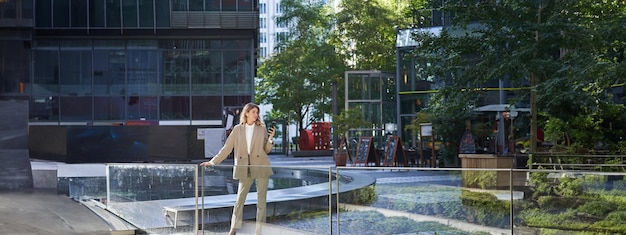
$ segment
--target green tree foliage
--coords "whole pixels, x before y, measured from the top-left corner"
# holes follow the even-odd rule
[[[372,0],[353,1],[351,0],[343,0],[340,4],[340,11],[335,14],[336,26],[335,36],[333,42],[342,54],[346,56],[351,66],[351,69],[360,70],[370,70],[395,71],[395,48],[396,32],[394,28],[402,25],[398,14],[391,8],[397,6],[384,1]]]
[[[330,32],[329,17],[323,5],[315,1],[306,1],[286,0],[281,3],[284,8],[284,14],[277,20],[291,26],[291,34],[290,39],[279,44],[281,52],[264,61],[259,67],[258,73],[261,78],[257,85],[257,98],[261,103],[270,104],[285,116],[292,116],[300,129],[305,129],[312,120],[304,120],[310,115],[313,119],[322,117],[324,113],[330,113],[331,93],[331,85],[333,81],[340,79],[344,70],[343,59],[335,52],[335,48],[326,41]]]
[[[581,125],[580,132],[568,132],[563,135],[592,145],[599,141],[606,141],[607,136],[623,135],[623,133],[597,134],[599,130],[622,119],[610,114],[616,109],[623,111],[623,107],[615,106],[605,91],[616,84],[624,84],[623,72],[626,65],[624,61],[626,38],[626,7],[623,1],[564,0],[544,1],[509,0],[505,1],[486,1],[460,0],[447,2],[442,11],[453,16],[452,26],[444,28],[439,35],[424,33],[415,35],[415,39],[421,43],[412,56],[431,63],[422,76],[436,75],[440,78],[439,91],[431,103],[433,107],[429,107],[429,112],[443,120],[433,120],[433,123],[445,124],[441,128],[461,126],[469,108],[480,100],[481,94],[478,90],[486,83],[506,78],[516,86],[527,88],[515,93],[522,99],[528,99],[531,89],[537,90],[537,110],[551,119],[557,119],[568,125]],[[446,142],[458,143],[459,133],[450,132],[444,135]],[[446,117],[451,114],[456,116]]]

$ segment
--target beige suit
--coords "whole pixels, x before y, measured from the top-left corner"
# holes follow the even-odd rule
[[[246,140],[245,125],[239,124],[234,127],[221,150],[209,161],[216,165],[220,163],[234,150],[234,161],[233,178],[239,179],[239,184],[236,203],[233,209],[233,214],[231,224],[231,228],[240,228],[242,225],[242,216],[244,204],[248,193],[254,180],[256,179],[257,195],[257,231],[260,231],[260,226],[266,221],[266,203],[267,189],[269,178],[273,173],[268,156],[268,154],[274,145],[268,141],[267,131],[265,126],[259,125],[254,126],[253,134],[251,144],[250,154],[248,154],[248,145]]]

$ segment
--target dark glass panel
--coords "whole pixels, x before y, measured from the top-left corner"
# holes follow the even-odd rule
[[[22,17],[25,19],[32,19],[33,17],[33,1],[22,1]]]
[[[105,27],[105,15],[106,9],[105,0],[89,0],[89,26],[92,27]]]
[[[224,84],[223,88],[224,94],[235,95],[251,94],[253,89],[252,84],[252,77],[253,67],[250,56],[250,51],[244,50],[239,50],[237,51],[224,51],[224,68],[223,72],[224,76]]]
[[[222,117],[222,96],[193,96],[192,99],[192,120],[220,120]]]
[[[249,94],[248,96],[224,96],[224,106],[226,107],[231,106],[238,107],[242,106],[241,107],[248,103],[252,102],[252,98]]]
[[[162,94],[167,95],[188,95],[190,87],[189,70],[189,52],[185,50],[168,50],[170,51],[165,51],[163,56],[164,60],[163,69],[163,80],[161,81],[162,87]]]
[[[152,95],[158,95],[158,73],[157,69],[158,65],[158,52],[150,50],[128,50],[126,55],[127,61],[126,66],[127,64],[127,89],[126,93],[133,96]]]
[[[30,101],[29,108],[29,121],[59,121],[59,112],[58,97],[54,96],[33,96]]]
[[[95,95],[125,95],[125,64],[126,60],[125,51],[117,50],[95,50],[93,58],[94,76],[93,75],[94,83],[93,91]]]
[[[172,0],[172,10],[175,11],[187,11],[188,7],[187,9],[188,4],[188,0]]]
[[[0,58],[4,57],[0,63],[0,94],[21,95],[25,95],[30,94],[30,67],[30,50],[26,48],[24,42],[20,40],[0,40]]]
[[[221,0],[205,0],[206,11],[219,11],[220,9],[220,4]]]
[[[156,50],[157,48],[157,41],[155,40],[130,40],[128,41],[127,42],[127,48],[130,49],[151,49]]]
[[[107,22],[106,27],[112,28],[113,27],[120,27],[121,25],[121,15],[120,11],[121,9],[120,0],[106,0],[106,20]]]
[[[86,97],[60,97],[60,121],[81,121],[90,122],[93,120],[92,113],[92,99],[91,95]]]
[[[139,0],[139,26],[143,28],[150,28],[154,27],[155,24],[154,19],[154,4],[153,0]]]
[[[37,27],[46,28],[51,27],[52,18],[52,1],[45,0],[43,1],[36,1],[35,9],[36,13],[35,26]]]
[[[95,40],[93,41],[94,49],[125,49],[125,41],[121,40]]]
[[[60,39],[59,44],[62,50],[65,49],[69,48],[76,49],[82,49],[91,50],[92,48],[92,41],[90,40],[61,40]]]
[[[189,11],[204,11],[203,0],[189,0]]]
[[[253,0],[238,0],[238,11],[253,11]]]
[[[224,40],[223,43],[222,48],[227,49],[250,48],[252,47],[251,40]]]
[[[156,96],[128,96],[125,102],[127,109],[127,120],[158,120],[158,102]]]
[[[6,1],[0,1],[0,19],[16,19],[16,15],[17,8],[16,1],[8,1],[4,0]]]
[[[60,54],[62,60],[60,60],[60,91],[61,95],[84,96],[88,96],[92,94],[91,88],[92,86],[92,80],[91,76],[92,72],[91,64],[91,51],[61,51]]]
[[[99,121],[124,120],[125,114],[125,101],[126,103],[125,97],[121,96],[105,97],[100,97],[96,96],[94,99],[94,120]]]
[[[33,61],[34,73],[33,96],[57,96],[59,91],[59,86],[58,88],[59,81],[58,50],[34,50],[34,56]]]
[[[222,0],[222,10],[225,11],[236,11],[237,9],[237,0]]]
[[[188,96],[162,96],[160,99],[160,120],[190,120],[189,103],[190,101]]]
[[[170,17],[170,5],[168,4],[157,4],[155,5],[156,9],[156,26],[159,27],[169,27]]]
[[[70,8],[69,3],[70,0],[56,0],[54,1],[53,2],[53,27],[69,27]]]
[[[138,8],[137,1],[135,0],[122,0],[123,6],[123,15],[124,27],[137,27],[138,25],[138,18],[137,14]]]
[[[71,27],[85,27],[87,26],[87,22],[88,2],[85,0],[71,0],[71,15],[70,13],[71,21]]]
[[[192,81],[191,92],[195,95],[222,95],[221,78],[221,53],[218,51],[193,51],[191,61]]]

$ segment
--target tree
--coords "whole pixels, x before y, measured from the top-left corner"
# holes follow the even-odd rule
[[[336,29],[333,39],[333,43],[348,60],[352,69],[361,70],[370,70],[395,71],[395,41],[396,32],[394,28],[407,23],[401,23],[399,15],[390,9],[391,5],[382,5],[381,1],[371,0],[354,1],[348,0],[343,0],[340,4],[340,11],[335,15]]]
[[[480,88],[490,81],[507,80],[519,87],[526,88],[515,92],[520,99],[529,102],[534,112],[531,130],[531,140],[536,136],[537,123],[536,113],[541,112],[553,118],[561,119],[570,124],[580,116],[588,115],[603,108],[598,104],[608,102],[604,95],[607,88],[623,79],[615,74],[624,69],[624,31],[625,15],[624,4],[618,1],[605,1],[601,4],[591,0],[575,1],[564,0],[544,1],[511,0],[507,1],[486,1],[460,0],[448,2],[442,11],[454,16],[451,27],[445,27],[440,35],[418,34],[415,39],[421,42],[414,55],[427,59],[432,64],[425,73],[438,75],[441,79],[439,97],[440,104],[433,105],[453,107],[438,111],[431,110],[438,118],[451,113],[465,113],[481,96]],[[452,135],[447,137],[449,141],[459,141]]]
[[[340,79],[344,68],[343,59],[335,52],[335,48],[327,42],[330,29],[329,19],[324,6],[317,1],[308,1],[286,0],[281,2],[285,12],[277,21],[290,25],[291,33],[289,39],[279,44],[281,53],[276,54],[262,63],[259,68],[258,73],[262,79],[257,83],[257,101],[266,104],[271,103],[276,110],[294,118],[299,129],[305,129],[311,121],[321,117],[323,113],[330,113],[330,94],[332,81]],[[310,115],[311,119],[305,120]]]

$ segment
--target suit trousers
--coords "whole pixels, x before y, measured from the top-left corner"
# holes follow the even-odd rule
[[[247,196],[255,179],[253,178],[243,178],[239,180],[238,189],[236,202],[233,209],[233,213],[231,221],[231,228],[242,228],[243,210]],[[266,201],[268,188],[269,178],[256,178],[257,200],[256,226],[258,230],[262,224],[266,222]]]

